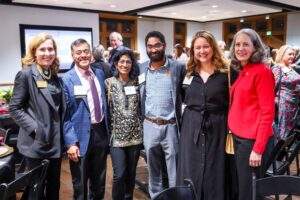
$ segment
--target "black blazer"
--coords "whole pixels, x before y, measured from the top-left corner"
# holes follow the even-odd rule
[[[44,81],[43,77],[40,74],[36,66],[32,65],[31,67],[19,71],[15,78],[13,95],[10,102],[9,111],[11,116],[20,128],[18,138],[17,146],[21,154],[30,158],[57,158],[61,157],[62,145],[63,117],[66,110],[64,93],[60,82],[57,76],[54,76],[54,80],[58,82],[61,89],[62,98],[61,99],[60,107],[58,110],[56,107],[50,92],[47,87],[43,88],[36,83],[39,81]]]

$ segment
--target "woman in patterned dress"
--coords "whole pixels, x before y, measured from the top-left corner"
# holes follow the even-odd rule
[[[115,72],[114,76],[105,80],[108,99],[110,122],[110,151],[112,160],[113,170],[114,170],[112,192],[112,198],[116,200],[133,200],[133,193],[135,182],[136,168],[140,152],[142,141],[143,143],[142,126],[140,116],[139,95],[139,91],[137,91],[138,85],[138,65],[131,50],[123,50],[114,58],[114,64],[117,70]]]
[[[277,56],[275,61],[277,64],[272,67],[272,69],[275,79],[276,83],[275,88],[275,97],[276,111],[275,118],[273,126],[274,131],[278,140],[280,139],[284,139],[289,136],[291,132],[295,126],[296,122],[296,117],[299,110],[300,81],[300,75],[290,66],[293,62],[295,54],[294,50],[291,46],[285,45],[278,50]]]

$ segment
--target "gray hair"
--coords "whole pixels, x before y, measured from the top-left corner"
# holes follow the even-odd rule
[[[98,61],[102,60],[103,58],[103,54],[105,50],[105,47],[104,49],[103,45],[100,44],[98,45],[94,47],[93,46],[92,53],[92,54],[95,60]]]
[[[116,37],[119,41],[123,41],[123,38],[121,34],[117,32],[113,32],[111,33],[110,33],[109,38],[110,40],[113,36],[117,36]]]
[[[236,69],[238,70],[242,68],[242,66],[239,60],[236,58],[235,53],[235,45],[237,36],[241,34],[246,34],[250,39],[255,49],[255,50],[249,59],[248,64],[257,63],[267,63],[267,60],[266,47],[262,41],[260,37],[257,32],[252,29],[248,28],[243,28],[245,29],[242,29],[236,33],[233,39],[230,50],[231,60],[231,66]]]

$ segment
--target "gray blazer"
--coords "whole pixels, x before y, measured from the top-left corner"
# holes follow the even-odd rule
[[[19,71],[15,79],[13,95],[10,102],[9,111],[11,116],[20,128],[18,138],[17,146],[21,154],[27,157],[34,158],[57,158],[61,157],[62,142],[62,126],[64,113],[66,108],[63,90],[61,90],[62,94],[60,109],[56,108],[55,104],[48,88],[37,87],[37,81],[44,81],[36,66],[32,65],[31,67]],[[62,89],[61,84],[58,77],[54,77],[59,84]]]
[[[173,104],[175,105],[176,121],[178,128],[178,130],[180,130],[181,116],[181,110],[183,94],[182,87],[182,83],[184,79],[185,75],[185,65],[172,59],[167,58],[170,67],[172,86],[173,84],[172,92]],[[145,102],[146,98],[145,83],[144,83],[140,85],[141,106],[142,117],[144,118],[145,112]],[[145,78],[147,76],[148,68],[150,64],[150,60],[145,62],[139,65],[140,70],[140,74],[146,73],[145,74]]]

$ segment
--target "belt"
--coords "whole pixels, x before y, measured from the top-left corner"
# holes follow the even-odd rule
[[[169,120],[156,119],[152,119],[147,117],[145,117],[145,119],[153,123],[155,123],[159,125],[163,125],[176,123],[175,122],[175,118],[173,118]]]

